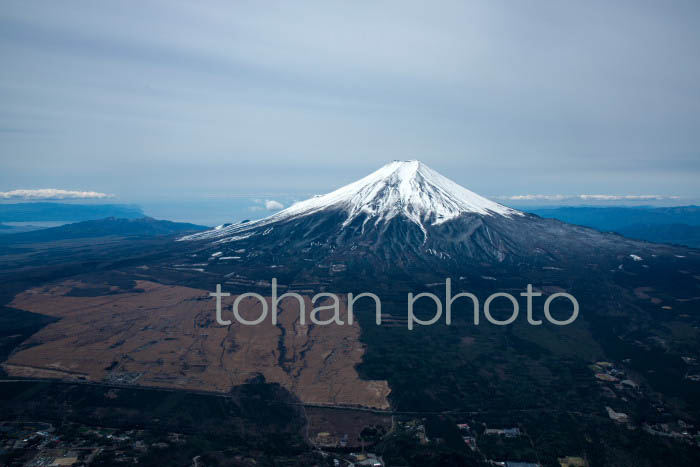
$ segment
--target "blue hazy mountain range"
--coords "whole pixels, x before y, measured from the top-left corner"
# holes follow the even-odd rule
[[[554,218],[569,223],[591,227],[603,231],[615,232],[627,237],[661,243],[671,243],[695,247],[700,247],[700,206],[680,206],[678,207],[571,207],[539,208],[525,209],[527,211],[545,218]]]
[[[146,216],[136,218],[119,218],[111,217],[94,220],[82,221],[49,228],[17,233],[10,233],[0,236],[0,244],[8,245],[41,242],[52,242],[62,240],[108,237],[149,237],[198,232],[208,228],[197,224],[174,222],[154,219]]]
[[[28,202],[26,203],[16,203],[0,204],[0,222],[72,222],[91,220],[110,217],[125,218],[136,218],[143,217],[144,213],[138,205],[113,204],[80,204],[45,202]]]
[[[561,206],[559,207],[543,207],[521,208],[523,210],[547,218],[553,218],[569,223],[591,227],[598,230],[614,232],[632,238],[662,243],[672,243],[696,247],[700,247],[700,206],[660,207],[581,207]],[[6,234],[57,226],[62,224],[109,218],[126,219],[136,219],[155,214],[134,204],[84,204],[45,202],[0,204],[0,233]],[[228,209],[223,201],[216,203],[216,212],[223,222],[240,222],[244,217],[252,219],[266,216],[270,213],[264,210],[252,211],[242,205],[249,205],[248,201],[234,200],[241,201]],[[173,207],[166,212],[157,212],[157,217],[183,222],[187,221],[202,224],[201,217],[215,217],[209,213],[201,213],[195,202],[184,204],[179,212]],[[210,226],[216,222],[205,222]],[[109,224],[105,224],[103,228],[109,228]]]

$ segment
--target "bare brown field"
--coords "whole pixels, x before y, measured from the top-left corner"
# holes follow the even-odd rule
[[[262,374],[267,381],[282,384],[304,403],[388,408],[389,387],[386,381],[361,380],[354,367],[363,360],[364,348],[359,341],[360,329],[358,324],[317,326],[309,323],[300,325],[297,301],[287,299],[280,307],[277,327],[268,319],[256,326],[245,326],[235,322],[226,328],[215,323],[214,300],[204,290],[139,281],[135,291],[124,291],[110,286],[110,295],[80,296],[74,292],[95,287],[77,281],[66,281],[55,286],[30,289],[16,296],[10,306],[59,318],[26,341],[2,366],[11,376],[52,378],[222,392]],[[253,319],[259,316],[260,304],[254,300],[244,300],[239,308],[244,319]],[[330,318],[330,310],[319,312],[319,319]],[[308,316],[311,306],[309,298],[305,297]],[[347,316],[343,303],[340,316]],[[223,302],[230,304],[235,297]]]

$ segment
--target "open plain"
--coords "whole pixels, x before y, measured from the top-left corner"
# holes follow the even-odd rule
[[[268,382],[280,384],[305,403],[322,405],[388,408],[389,387],[387,381],[361,380],[354,366],[362,361],[365,350],[359,339],[360,325],[328,326],[300,325],[298,305],[294,300],[286,300],[279,306],[277,326],[267,320],[255,326],[245,326],[235,322],[227,327],[216,325],[213,300],[207,291],[179,286],[163,285],[148,281],[138,281],[133,289],[128,290],[106,284],[99,287],[79,281],[69,280],[48,286],[30,289],[17,295],[9,306],[58,318],[22,344],[2,366],[9,375],[17,377],[49,378],[218,392],[225,393],[235,386],[261,376]],[[260,304],[254,300],[243,300],[239,309],[247,320],[259,316]],[[320,320],[328,318],[331,312],[326,310],[319,313]],[[310,298],[306,297],[307,309],[311,309]],[[234,295],[223,304],[233,303]]]

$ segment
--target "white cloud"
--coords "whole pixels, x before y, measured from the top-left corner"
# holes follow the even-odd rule
[[[278,201],[274,200],[265,200],[265,208],[270,211],[275,211],[280,210],[284,208],[284,205]]]
[[[276,200],[268,199],[253,199],[254,205],[249,207],[250,211],[256,212],[259,211],[278,211],[284,209],[284,205],[280,202]]]
[[[647,195],[618,195],[596,194],[582,194],[584,195],[579,195],[581,199],[586,200],[599,200],[603,201],[612,200],[653,200],[676,199],[680,198],[677,196]]]
[[[556,194],[527,194],[523,195],[497,196],[495,198],[504,200],[517,201],[551,201],[574,200],[603,201],[638,201],[661,200],[673,200],[682,198],[677,196],[654,195],[650,194],[636,195],[587,194],[572,195]]]
[[[44,189],[20,189],[4,192],[0,192],[0,199],[25,200],[53,200],[76,199],[102,199],[115,197],[113,195],[91,191],[77,191],[49,188]]]
[[[550,201],[570,199],[574,197],[565,195],[557,194],[553,195],[535,194],[527,194],[526,195],[498,196],[495,198],[500,199],[518,201],[544,200]]]

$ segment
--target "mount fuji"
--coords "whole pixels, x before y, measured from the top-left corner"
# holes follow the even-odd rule
[[[462,274],[488,266],[512,267],[556,270],[568,266],[575,267],[585,261],[617,267],[621,258],[648,257],[678,253],[674,247],[658,245],[628,239],[618,235],[528,214],[499,204],[470,191],[418,161],[392,161],[364,178],[329,193],[300,202],[264,219],[224,226],[180,238],[181,242],[190,243],[195,250],[191,264],[180,264],[180,270],[190,268],[204,272],[221,273],[246,266],[274,267],[299,272],[314,269],[353,272],[362,275],[371,274],[424,271]]]
[[[415,224],[428,236],[425,226],[432,226],[444,223],[466,214],[473,214],[510,217],[524,214],[477,195],[438,173],[419,161],[394,161],[365,177],[357,181],[325,195],[320,195],[305,201],[300,202],[272,216],[244,227],[232,226],[224,229],[186,237],[186,240],[221,237],[237,232],[248,231],[253,227],[259,227],[304,217],[322,212],[345,212],[347,216],[341,227],[346,228],[358,219],[362,219],[362,232],[369,225],[375,227],[402,216]]]

